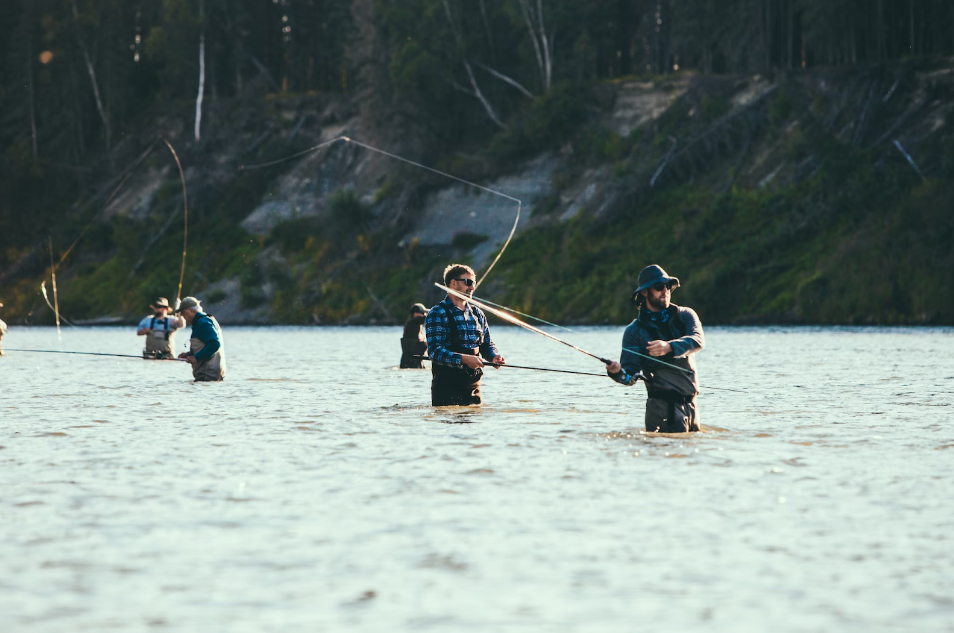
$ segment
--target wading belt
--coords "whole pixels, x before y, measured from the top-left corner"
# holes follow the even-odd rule
[[[676,405],[682,405],[692,403],[695,398],[695,394],[691,395],[685,395],[669,390],[657,389],[649,388],[647,384],[648,390],[648,398],[660,400],[668,404],[668,420],[670,424],[675,423],[675,409]]]

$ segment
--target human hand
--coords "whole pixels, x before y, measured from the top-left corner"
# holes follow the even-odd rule
[[[473,355],[462,355],[462,363],[467,367],[475,370],[484,366],[484,362],[480,357]]]
[[[490,363],[497,369],[502,365],[506,364],[505,358],[499,355],[495,355]]]
[[[621,372],[622,368],[620,363],[616,361],[606,364],[607,372],[610,374],[617,374]]]
[[[671,346],[669,342],[655,340],[657,341],[650,341],[647,346],[648,353],[653,357],[663,356],[671,352]]]

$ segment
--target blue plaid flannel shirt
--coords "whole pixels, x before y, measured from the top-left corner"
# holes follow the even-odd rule
[[[454,367],[462,367],[461,354],[449,351],[446,347],[451,344],[450,327],[456,327],[459,333],[459,344],[471,348],[479,348],[480,355],[486,360],[491,360],[499,354],[491,339],[486,318],[480,309],[467,303],[463,311],[458,308],[448,295],[444,300],[429,310],[425,321],[428,355],[437,364]],[[481,331],[483,335],[483,343],[479,343]]]

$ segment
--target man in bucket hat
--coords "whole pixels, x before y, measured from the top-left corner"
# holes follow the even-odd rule
[[[181,317],[169,316],[171,309],[167,299],[160,296],[155,302],[149,305],[153,310],[153,315],[145,317],[140,323],[137,330],[137,336],[146,336],[145,346],[143,357],[149,359],[170,359],[175,357],[175,344],[174,339],[176,330],[185,327],[186,323]]]
[[[224,380],[226,367],[221,329],[216,319],[212,316],[202,312],[199,300],[193,297],[185,297],[176,310],[192,327],[189,352],[180,354],[179,358],[186,360],[192,365],[195,382],[208,382],[220,381]]]
[[[633,298],[638,310],[637,318],[625,329],[620,361],[606,365],[611,379],[630,386],[641,379],[645,381],[648,394],[645,417],[645,429],[651,432],[677,433],[699,430],[699,416],[695,398],[698,393],[698,379],[693,355],[704,348],[704,333],[698,316],[692,309],[670,304],[671,291],[680,286],[678,278],[669,276],[659,265],[649,265],[640,272]]]

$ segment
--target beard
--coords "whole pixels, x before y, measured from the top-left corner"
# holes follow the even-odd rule
[[[670,302],[666,295],[662,295],[658,298],[654,298],[651,293],[647,293],[646,298],[646,303],[651,310],[657,312],[665,310],[669,307]]]

